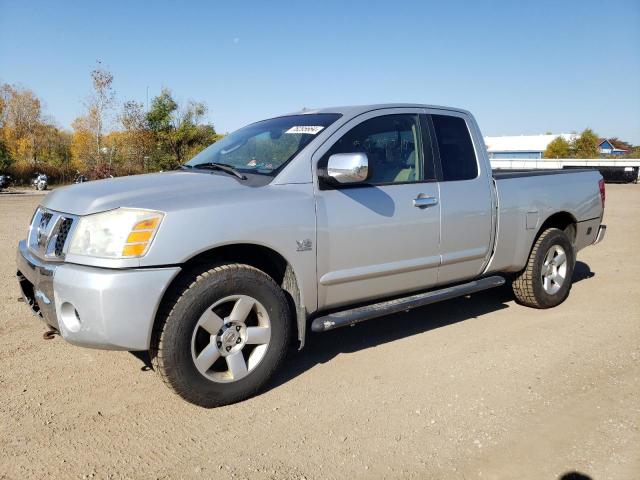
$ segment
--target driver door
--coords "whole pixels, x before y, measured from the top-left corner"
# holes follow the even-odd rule
[[[438,185],[436,181],[429,129],[421,116],[422,110],[402,108],[378,110],[362,115],[341,127],[328,142],[315,153],[313,159],[318,171],[326,169],[328,158],[331,154],[364,152],[369,162],[370,178],[364,183],[327,186],[319,179],[316,192],[317,212],[317,264],[319,308],[323,309],[426,288],[436,284],[439,264],[440,212]]]

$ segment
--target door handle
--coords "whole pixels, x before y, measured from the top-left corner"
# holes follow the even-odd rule
[[[423,208],[436,205],[438,204],[438,199],[434,197],[430,196],[419,196],[413,200],[413,205],[414,207]]]

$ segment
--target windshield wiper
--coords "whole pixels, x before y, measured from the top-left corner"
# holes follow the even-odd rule
[[[248,178],[244,174],[240,173],[240,172],[230,165],[216,162],[206,162],[208,163],[203,163],[191,166],[192,168],[201,169],[213,169],[223,171],[232,175],[233,175],[242,180],[246,180]]]

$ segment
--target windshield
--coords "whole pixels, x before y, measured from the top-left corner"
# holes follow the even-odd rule
[[[215,163],[228,165],[243,173],[266,175],[273,176],[309,143],[323,130],[337,120],[342,115],[329,113],[330,114],[306,114],[281,117],[262,121],[249,125],[230,134],[208,147],[185,164],[196,168],[200,165]]]

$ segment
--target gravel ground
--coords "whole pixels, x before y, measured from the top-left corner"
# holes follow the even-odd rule
[[[15,243],[24,236],[39,196],[0,193],[0,478],[290,478],[294,479],[373,478],[518,478],[553,479],[575,470],[596,479],[640,479],[640,254],[640,186],[608,184],[606,219],[609,229],[603,244],[581,251],[571,295],[562,306],[545,312],[518,306],[507,288],[483,293],[329,333],[311,336],[304,352],[292,354],[280,375],[261,396],[227,407],[207,411],[187,404],[171,393],[141,359],[127,352],[110,352],[76,348],[59,339],[43,341],[44,328],[18,300],[14,261]]]
[[[18,195],[21,197],[38,196],[42,196],[47,194],[54,188],[50,187],[47,189],[49,190],[39,191],[32,188],[24,187],[12,187],[0,191],[0,199],[5,200],[3,199],[7,198],[12,195]]]

